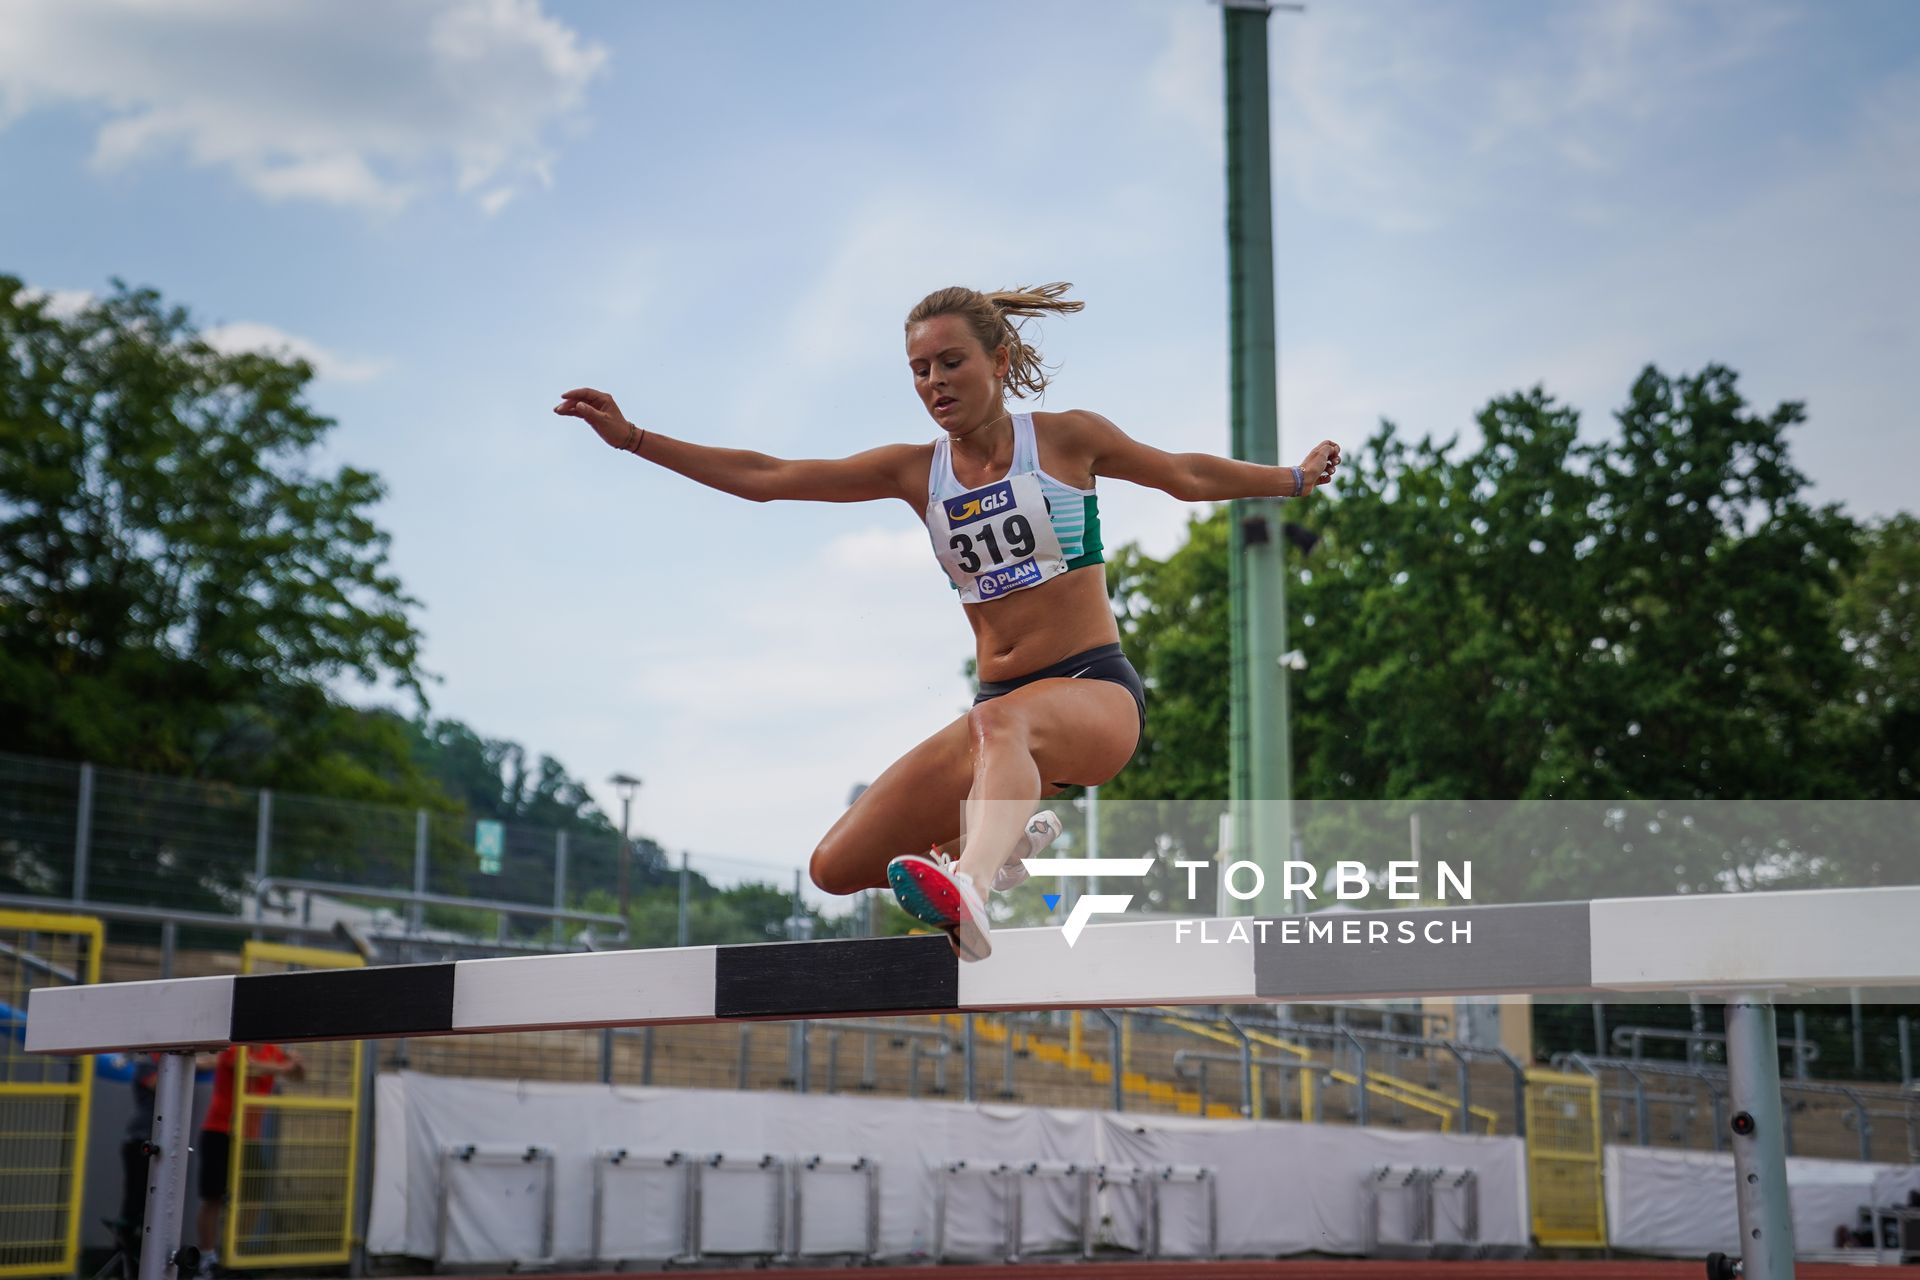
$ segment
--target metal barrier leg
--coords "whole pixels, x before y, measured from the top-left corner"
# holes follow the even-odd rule
[[[1726,1015],[1731,1123],[1737,1182],[1737,1198],[1744,1280],[1791,1280],[1794,1274],[1794,1253],[1785,1162],[1784,1117],[1778,1067],[1778,1049],[1774,1011],[1768,993],[1739,993],[1728,997]]]
[[[160,1055],[153,1130],[151,1135],[147,1198],[138,1280],[178,1280],[180,1263],[185,1263],[189,1273],[198,1269],[198,1247],[191,1247],[191,1257],[181,1256],[180,1240],[186,1206],[194,1091],[193,1055],[189,1052],[168,1052]]]

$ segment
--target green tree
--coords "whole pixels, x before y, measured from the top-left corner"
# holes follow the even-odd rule
[[[1841,591],[1838,607],[1839,626],[1853,660],[1851,685],[1842,712],[1858,745],[1853,757],[1858,781],[1865,792],[1885,798],[1920,799],[1920,518],[1903,513],[1863,530],[1859,559]]]
[[[1920,671],[1911,660],[1916,560],[1912,521],[1892,522],[1866,543],[1842,511],[1812,505],[1790,457],[1789,432],[1806,417],[1798,403],[1757,414],[1744,403],[1733,372],[1716,366],[1679,378],[1649,368],[1634,383],[1612,438],[1583,441],[1578,416],[1540,388],[1496,398],[1478,416],[1480,443],[1405,439],[1388,423],[1352,454],[1337,493],[1298,508],[1323,540],[1310,557],[1289,550],[1289,627],[1309,663],[1293,687],[1294,795],[1319,800],[1753,799],[1906,795],[1912,784]],[[1186,543],[1162,561],[1123,547],[1109,570],[1117,618],[1151,688],[1148,733],[1133,764],[1101,793],[1116,798],[1219,799],[1227,794],[1227,509],[1192,522]],[[1596,893],[1617,867],[1546,839],[1515,872],[1531,893],[1577,883]],[[1717,878],[1750,876],[1764,856],[1766,832],[1749,833],[1754,856],[1706,861],[1704,845],[1676,863],[1675,887],[1711,887]]]
[[[1834,506],[1815,508],[1805,498],[1806,478],[1791,464],[1788,431],[1805,420],[1804,406],[1789,401],[1763,416],[1749,412],[1732,371],[1713,365],[1696,376],[1671,378],[1649,367],[1636,382],[1598,476],[1605,494],[1597,562],[1607,570],[1597,583],[1606,608],[1583,685],[1592,691],[1586,728],[1592,750],[1604,752],[1605,768],[1589,767],[1588,795],[1744,798],[1860,797],[1828,710],[1846,694],[1854,668],[1836,624],[1834,607],[1845,572],[1857,553],[1858,528]]]
[[[0,747],[174,774],[392,799],[417,799],[421,781],[409,765],[404,736],[327,696],[327,683],[348,674],[422,696],[412,601],[387,569],[387,538],[370,516],[384,489],[375,475],[350,467],[316,473],[311,456],[332,426],[302,400],[311,366],[256,353],[220,354],[200,338],[185,311],[116,281],[113,293],[64,316],[12,276],[0,280]]]

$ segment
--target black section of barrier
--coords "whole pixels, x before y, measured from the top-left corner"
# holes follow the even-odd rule
[[[958,1000],[958,959],[945,936],[817,941],[717,947],[715,1013],[718,1019],[956,1011]]]
[[[455,963],[430,964],[243,976],[234,980],[230,1038],[237,1043],[368,1038],[446,1033],[453,1029]]]

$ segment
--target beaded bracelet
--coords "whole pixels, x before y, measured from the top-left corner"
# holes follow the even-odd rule
[[[634,427],[629,424],[635,434],[630,436],[629,443],[622,446],[623,450],[631,452],[639,456],[643,447],[647,429]]]

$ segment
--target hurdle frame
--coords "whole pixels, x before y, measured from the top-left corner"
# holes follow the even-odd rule
[[[1229,1006],[1450,995],[1602,996],[1641,993],[1691,994],[1727,1001],[1732,1122],[1744,1280],[1785,1280],[1794,1273],[1773,1000],[1783,992],[1920,987],[1920,885],[1889,886],[1339,913],[1272,918],[1130,919],[1087,927],[1070,948],[1058,927],[997,930],[989,959],[962,965],[943,936],[829,940],[497,958],[431,964],[42,988],[29,994],[27,1052],[66,1054],[141,1051],[163,1054],[140,1280],[177,1280],[193,1052],[246,1044],[713,1022],[1169,1005]],[[1403,925],[1432,942],[1435,929],[1454,943],[1441,963],[1433,946],[1388,944]],[[1208,929],[1249,935],[1246,943],[1195,943]]]

